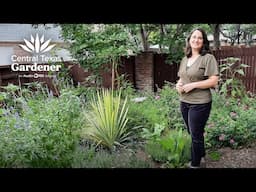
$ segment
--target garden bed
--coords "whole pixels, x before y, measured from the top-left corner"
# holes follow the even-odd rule
[[[252,147],[248,148],[234,149],[227,147],[219,149],[216,151],[220,154],[220,158],[217,160],[213,160],[210,156],[210,154],[207,154],[206,159],[206,168],[256,168],[256,160],[255,162],[256,156],[256,146],[255,143]]]

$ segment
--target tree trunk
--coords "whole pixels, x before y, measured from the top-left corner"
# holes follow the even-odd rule
[[[239,24],[236,25],[237,33],[237,37],[236,35],[237,41],[238,46],[240,43],[240,37],[242,33],[241,32],[241,25]]]
[[[163,52],[162,47],[163,40],[165,35],[164,25],[162,24],[160,24],[160,39],[159,48],[159,52],[162,53]]]
[[[149,45],[147,39],[147,33],[144,27],[143,28],[143,24],[140,24],[140,31],[143,45],[144,51],[148,51],[149,49]]]
[[[213,46],[215,50],[220,49],[220,24],[213,24],[211,25],[213,32]]]

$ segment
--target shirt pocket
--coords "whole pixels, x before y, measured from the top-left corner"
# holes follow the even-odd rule
[[[190,76],[190,81],[194,82],[197,81],[204,80],[205,79],[204,75],[205,71],[205,68],[204,67],[200,67],[197,69],[195,69],[193,75]]]
[[[202,67],[200,68],[199,69],[201,75],[201,79],[204,80],[208,79],[208,77],[206,74],[205,76],[206,70],[204,67]]]
[[[198,72],[198,78],[201,80],[207,79],[207,77],[205,75],[205,69],[206,71],[205,67],[199,67]]]

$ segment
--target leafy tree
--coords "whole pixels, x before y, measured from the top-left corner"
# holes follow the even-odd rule
[[[200,26],[201,27],[203,25],[181,24],[129,24],[131,25],[127,25],[127,26],[130,30],[133,37],[135,37],[139,49],[143,51],[149,51],[150,49],[150,45],[158,45],[159,47],[160,48],[156,51],[160,53],[165,53],[169,55],[169,62],[171,63],[175,62],[178,63],[184,55],[183,49],[185,46],[185,40],[189,32],[192,28],[196,26]],[[207,26],[205,23],[204,27]]]
[[[231,45],[234,45],[236,42],[239,46],[240,43],[244,43],[250,46],[253,41],[253,40],[252,36],[256,34],[256,25],[254,24],[222,24],[221,27],[220,33],[225,37],[229,39],[231,43]]]
[[[193,25],[191,24],[169,24],[167,25],[161,25],[161,30],[160,28],[158,38],[156,42],[158,44],[159,44],[163,51],[161,52],[169,54],[168,55],[168,59],[169,63],[179,63],[184,54],[185,41],[188,34],[191,29],[192,29]]]
[[[73,57],[84,67],[92,71],[98,75],[101,69],[102,71],[103,65],[110,64],[112,65],[112,88],[114,87],[114,83],[115,75],[118,80],[118,76],[117,69],[119,62],[121,56],[128,56],[129,52],[136,52],[136,45],[132,39],[130,34],[125,25],[117,24],[62,24],[62,35],[65,41],[69,42],[70,44],[69,48]]]

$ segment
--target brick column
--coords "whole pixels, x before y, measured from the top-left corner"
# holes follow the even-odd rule
[[[139,90],[153,91],[153,85],[154,81],[153,78],[154,77],[153,72],[154,72],[153,53],[151,52],[143,52],[135,57],[135,70],[136,88]]]

